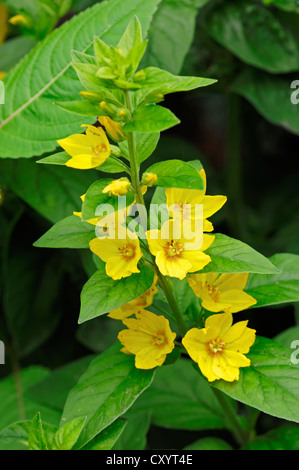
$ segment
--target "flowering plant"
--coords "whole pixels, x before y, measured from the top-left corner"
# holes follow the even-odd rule
[[[182,430],[224,428],[231,432],[236,446],[248,448],[255,443],[255,424],[259,411],[292,422],[299,422],[298,400],[294,391],[298,370],[288,357],[286,349],[274,340],[260,335],[251,318],[252,309],[290,301],[289,286],[284,289],[284,279],[288,272],[284,254],[269,259],[242,241],[215,231],[213,218],[230,203],[226,195],[208,193],[210,175],[197,157],[184,160],[170,157],[148,164],[159,143],[161,133],[179,125],[180,121],[167,105],[168,95],[216,86],[216,79],[174,74],[146,62],[148,44],[142,23],[146,23],[159,2],[150,0],[146,14],[133,15],[106,40],[106,30],[93,38],[92,46],[72,51],[72,60],[68,78],[77,91],[75,98],[54,101],[65,122],[55,122],[49,131],[55,140],[55,152],[49,147],[35,165],[63,172],[68,168],[80,175],[93,169],[94,181],[76,194],[77,210],[59,219],[34,243],[35,248],[82,249],[90,276],[83,287],[78,323],[82,325],[104,318],[113,337],[113,344],[84,364],[79,380],[67,391],[59,428],[49,424],[40,411],[30,422],[23,420],[17,424],[27,438],[29,449],[112,449],[125,442],[142,421],[141,432],[145,435],[151,422],[166,428],[179,427],[174,417],[173,391],[182,389],[183,398],[176,403],[183,408]],[[200,403],[192,419],[193,399],[184,394],[185,381],[196,385],[189,388]],[[2,121],[3,129],[10,126],[11,114]],[[2,431],[16,438],[16,427]],[[100,11],[109,14],[109,4],[103,2]],[[53,44],[46,39],[43,48],[49,52]],[[243,416],[237,412],[237,401],[243,405]],[[23,105],[14,111],[14,117],[25,109]],[[3,152],[9,152],[8,143],[3,140]]]

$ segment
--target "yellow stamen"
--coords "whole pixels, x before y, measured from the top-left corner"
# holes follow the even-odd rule
[[[183,251],[184,251],[182,243],[178,241],[172,240],[170,241],[172,242],[168,242],[164,248],[167,257],[168,257],[172,258],[176,256],[180,256]]]
[[[218,337],[215,339],[214,339],[208,343],[208,352],[211,354],[216,355],[223,352],[225,345],[225,343]]]
[[[136,249],[134,245],[128,244],[127,244],[120,248],[118,248],[118,249],[121,256],[122,256],[128,261],[134,258]]]

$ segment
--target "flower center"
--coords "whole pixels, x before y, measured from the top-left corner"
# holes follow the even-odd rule
[[[157,332],[152,338],[152,344],[155,346],[160,347],[164,346],[167,342],[167,340],[165,336],[164,332]]]
[[[217,355],[217,354],[222,352],[225,346],[225,343],[218,337],[215,339],[214,339],[208,343],[208,352],[214,354],[212,355]]]
[[[172,240],[169,242],[168,242],[164,248],[165,250],[166,256],[172,258],[178,256],[180,256],[183,251],[184,251],[182,243],[178,241]]]
[[[99,144],[101,145],[97,145],[94,147],[90,147],[90,150],[98,156],[99,155],[102,153],[103,153],[107,151],[107,148],[105,144]]]
[[[127,244],[120,248],[118,248],[118,249],[121,256],[122,256],[128,261],[134,258],[136,249],[134,245],[130,244]]]
[[[216,303],[217,302],[219,301],[220,292],[218,288],[212,285],[210,285],[206,283],[205,286],[206,290],[207,288],[208,293]]]

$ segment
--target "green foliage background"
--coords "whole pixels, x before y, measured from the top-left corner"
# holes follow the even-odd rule
[[[44,8],[47,2],[41,2],[41,11],[28,0],[25,6],[46,26],[40,30],[22,30],[11,27],[8,38],[0,48],[0,70],[10,72],[5,79],[8,103],[0,108],[0,195],[1,301],[0,338],[6,344],[6,364],[0,366],[0,448],[23,448],[29,432],[31,448],[47,448],[47,439],[36,442],[36,429],[42,429],[41,435],[52,435],[57,448],[62,442],[70,447],[130,449],[159,448],[221,449],[238,447],[238,438],[231,435],[231,426],[207,384],[188,364],[179,362],[159,369],[156,375],[130,370],[132,363],[117,353],[114,344],[119,324],[100,316],[79,325],[80,291],[96,270],[94,259],[86,247],[90,234],[83,229],[79,239],[76,231],[74,250],[67,249],[63,239],[60,251],[32,246],[53,224],[65,219],[60,233],[70,235],[75,230],[72,212],[80,207],[79,197],[98,177],[95,171],[78,172],[65,167],[36,164],[37,160],[51,154],[56,147],[56,140],[78,131],[83,117],[66,113],[57,103],[75,99],[82,88],[71,65],[71,49],[90,51],[94,34],[116,43],[132,16],[137,15],[148,34],[149,44],[143,65],[161,67],[172,73],[218,79],[217,84],[194,91],[167,96],[164,103],[181,121],[180,125],[162,134],[159,144],[147,163],[153,165],[164,159],[175,158],[186,162],[199,157],[208,175],[208,193],[228,195],[226,207],[212,219],[217,231],[240,240],[270,259],[284,274],[264,278],[264,286],[259,283],[258,274],[252,274],[247,289],[258,301],[257,308],[238,314],[238,320],[250,318],[250,326],[257,330],[261,342],[251,355],[266,373],[257,372],[262,391],[278,393],[290,379],[287,372],[291,341],[299,339],[298,319],[299,199],[297,188],[299,169],[297,153],[299,126],[298,106],[291,103],[292,81],[298,79],[299,67],[298,8],[294,1],[194,0],[128,0],[53,2],[57,7],[54,13]],[[241,400],[241,419],[253,420],[259,436],[246,446],[251,449],[299,449],[298,365],[294,370],[292,392],[283,398],[279,410],[253,400],[251,394],[257,378],[247,373],[231,390],[230,384],[219,385],[234,409]],[[128,374],[133,384],[130,397],[109,415],[109,396],[100,393],[102,383],[108,380],[116,403],[126,387]],[[93,418],[88,423],[88,440],[80,442],[82,424],[76,411],[79,402],[85,404],[84,416]],[[267,337],[278,341],[270,358],[260,353],[267,345]],[[54,434],[62,419],[71,424],[64,436]],[[121,372],[116,384],[105,368],[108,363]],[[16,14],[21,3],[16,0],[4,0],[12,14]],[[221,267],[221,237],[214,251],[215,261]],[[90,395],[90,384],[96,379],[99,394]],[[232,248],[232,256],[242,250],[239,245]],[[251,252],[247,260],[260,264]],[[137,395],[153,381],[152,385],[135,401]],[[25,420],[24,426],[14,423]]]

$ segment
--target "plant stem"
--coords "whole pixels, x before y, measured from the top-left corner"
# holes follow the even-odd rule
[[[238,417],[228,401],[224,393],[213,387],[211,387],[225,414],[232,427],[232,432],[238,444],[242,446],[247,443],[248,439],[248,435],[246,429],[245,430],[240,422]]]
[[[174,297],[169,285],[168,282],[167,278],[160,273],[157,268],[158,279],[159,277],[159,283],[164,292],[165,295],[170,307],[171,307],[173,313],[177,324],[181,335],[184,336],[186,333],[188,329],[176,301],[175,297]]]
[[[129,153],[130,157],[130,168],[131,172],[132,184],[136,197],[137,204],[145,205],[143,196],[140,185],[139,175],[140,167],[139,169],[138,157],[136,152],[135,141],[133,132],[127,132],[128,146]],[[125,100],[126,106],[130,113],[131,118],[133,113],[131,100],[129,91],[125,90],[124,92],[125,96]]]
[[[145,205],[140,183],[140,174],[139,176],[140,169],[138,161],[138,156],[136,152],[135,141],[133,132],[127,132],[128,146],[130,159],[131,179],[132,186],[134,190],[137,204],[143,205],[144,208]],[[170,288],[167,280],[160,272],[157,267],[156,270],[159,279],[159,283],[164,292],[165,295],[174,315],[176,321],[181,335],[183,336],[187,331],[187,327],[181,313],[174,296]],[[124,90],[125,100],[125,104],[130,113],[132,119],[133,111],[129,90]],[[147,228],[147,217],[144,217],[144,213],[140,214],[142,227]]]

